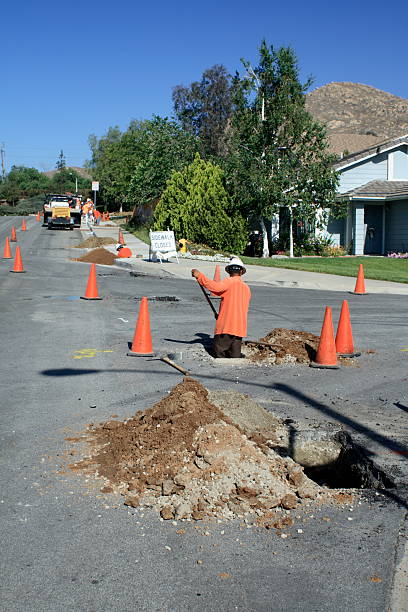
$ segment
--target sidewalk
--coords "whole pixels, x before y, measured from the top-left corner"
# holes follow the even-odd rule
[[[249,285],[258,284],[285,287],[334,291],[354,291],[355,279],[351,277],[333,275],[254,265],[248,265],[245,280]],[[126,267],[139,273],[157,276],[173,276],[184,279],[191,278],[191,269],[197,268],[209,277],[213,278],[215,265],[220,265],[222,276],[226,263],[194,259],[185,259],[179,256],[179,264],[174,257],[168,262],[149,262],[149,246],[130,233],[123,230],[126,245],[132,250],[134,257],[117,261],[117,266]],[[367,293],[393,294],[408,295],[408,284],[366,279],[365,283]],[[118,241],[118,226],[113,227],[103,223],[98,226],[92,226],[92,232],[98,237],[111,237]],[[83,227],[81,231],[89,231]]]

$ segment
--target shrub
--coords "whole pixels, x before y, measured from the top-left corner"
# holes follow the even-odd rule
[[[225,187],[223,172],[219,166],[202,160],[197,153],[193,163],[186,167],[182,171],[173,173],[161,198],[155,210],[155,220],[154,229],[161,230],[170,227],[175,233],[178,238],[185,238],[194,243],[205,244],[213,248],[238,254],[242,253],[245,247],[247,239],[247,224],[236,208]]]

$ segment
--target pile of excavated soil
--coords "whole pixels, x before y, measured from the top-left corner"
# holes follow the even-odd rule
[[[107,265],[112,265],[116,262],[117,255],[114,254],[101,247],[95,249],[91,251],[79,258],[76,258],[76,261]]]
[[[325,491],[306,476],[302,467],[289,458],[283,458],[267,446],[267,439],[263,435],[259,445],[254,435],[251,440],[244,434],[244,430],[210,401],[207,390],[193,378],[185,378],[167,396],[150,408],[123,422],[109,421],[88,429],[88,442],[92,447],[91,456],[69,467],[105,479],[102,492],[119,491],[125,496],[125,504],[135,507],[140,506],[156,508],[164,519],[201,519],[205,517],[233,518],[250,514],[260,517],[271,515],[271,509],[294,509],[305,500],[315,499]],[[279,420],[264,420],[261,430],[272,432]],[[248,430],[254,431],[254,424],[248,421]],[[238,411],[232,404],[230,412]]]
[[[108,237],[90,237],[74,247],[75,248],[92,248],[99,247],[105,245],[111,244],[115,244],[116,241],[112,238]]]
[[[280,364],[285,363],[301,363],[308,364],[314,360],[317,350],[320,338],[313,334],[306,332],[281,328],[275,328],[264,337],[254,342],[247,342],[243,349],[243,353],[253,362],[264,362]]]

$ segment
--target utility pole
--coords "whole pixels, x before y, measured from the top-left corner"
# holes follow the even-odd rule
[[[5,177],[5,144],[3,141],[1,144],[0,152],[1,160],[2,178],[4,181]]]

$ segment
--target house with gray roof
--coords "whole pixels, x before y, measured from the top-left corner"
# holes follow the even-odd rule
[[[408,252],[408,134],[376,145],[345,157],[334,165],[340,177],[338,200],[347,204],[347,217],[343,219],[330,219],[325,234],[331,236],[334,243],[351,248],[351,252],[356,255],[380,255],[396,251]]]

